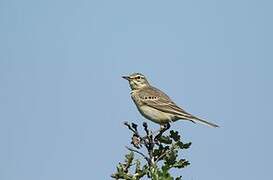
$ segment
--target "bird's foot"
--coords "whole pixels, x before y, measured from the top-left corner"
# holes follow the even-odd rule
[[[156,131],[159,133],[155,136],[154,141],[158,143],[158,139],[162,136],[164,132],[168,130],[170,127],[170,123],[166,123],[168,124],[160,125],[160,130]]]

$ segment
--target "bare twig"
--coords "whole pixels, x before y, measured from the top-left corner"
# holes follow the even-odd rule
[[[128,129],[132,131],[134,134],[139,135],[137,129],[135,128],[132,128],[132,126],[126,121],[125,120],[124,125],[128,127]],[[134,125],[136,124],[132,123],[133,125],[133,127],[135,127]]]
[[[149,132],[147,123],[145,122],[143,122],[143,126],[147,136],[149,136]]]

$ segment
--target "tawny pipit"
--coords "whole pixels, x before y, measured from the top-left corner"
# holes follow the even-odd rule
[[[161,125],[165,124],[179,120],[188,120],[195,123],[198,122],[207,125],[211,127],[218,127],[218,125],[206,121],[190,114],[185,111],[181,108],[176,105],[167,95],[158,89],[150,85],[145,76],[139,73],[134,73],[128,76],[123,76],[124,79],[128,80],[131,88],[131,96],[139,111],[143,116],[152,121]]]

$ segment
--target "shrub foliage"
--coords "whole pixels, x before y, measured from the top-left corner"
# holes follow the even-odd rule
[[[177,177],[173,177],[170,172],[171,169],[177,168],[179,169],[184,168],[190,164],[187,160],[178,156],[179,151],[187,149],[191,146],[191,142],[187,143],[182,142],[182,138],[178,131],[170,130],[170,125],[161,126],[160,130],[154,132],[149,129],[147,123],[143,122],[143,127],[144,131],[141,135],[138,130],[138,126],[137,124],[125,122],[124,125],[132,132],[131,143],[131,147],[126,146],[129,152],[125,156],[124,162],[117,165],[116,172],[110,176],[115,179],[138,180],[147,177],[154,180],[178,180],[182,179],[182,176]],[[138,153],[138,158],[135,157]]]

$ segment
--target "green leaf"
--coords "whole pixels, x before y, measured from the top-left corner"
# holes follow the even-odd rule
[[[161,155],[162,151],[163,150],[157,149],[156,148],[153,152],[153,156],[157,156]]]
[[[139,173],[141,170],[141,164],[139,159],[137,159],[135,160],[136,164],[135,173]]]
[[[183,149],[184,144],[180,141],[179,141],[175,144],[181,149]]]
[[[182,180],[182,176],[180,176],[175,179],[176,180]]]
[[[172,142],[171,138],[167,136],[160,136],[158,140],[162,143],[167,144],[171,144]]]
[[[189,143],[185,143],[183,146],[184,149],[188,149],[191,145],[192,143],[190,141]]]
[[[117,166],[117,171],[118,173],[123,172],[123,167],[121,163],[120,162]]]
[[[189,165],[190,164],[187,160],[183,159],[178,160],[180,161],[175,162],[172,166],[173,167],[178,168],[180,168],[178,169],[183,168]]]
[[[130,153],[125,155],[125,163],[127,164],[131,164],[134,158],[134,154],[135,153],[131,152]]]
[[[165,159],[165,164],[169,166],[172,166],[176,161],[177,155],[178,157],[177,152],[178,154],[177,150],[173,150],[171,151],[165,156],[164,161]]]
[[[175,131],[171,130],[170,133],[170,137],[175,141],[179,141],[180,139],[180,134],[179,136],[178,131]]]
[[[179,141],[176,143],[177,147],[178,145],[180,149],[188,149],[191,145],[193,143],[189,142],[191,143],[185,143],[185,144],[180,141]]]

